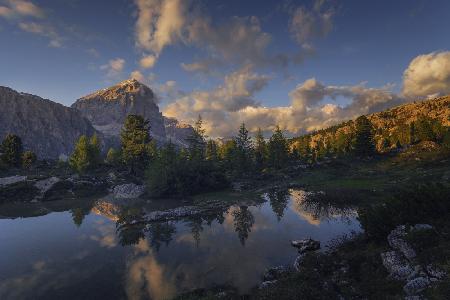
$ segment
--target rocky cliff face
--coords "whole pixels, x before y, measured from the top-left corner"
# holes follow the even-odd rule
[[[127,115],[132,114],[141,115],[150,122],[151,136],[161,142],[165,142],[166,138],[164,119],[156,103],[156,99],[152,90],[148,87],[133,79],[122,82],[114,86],[107,89],[100,90],[77,100],[71,107],[76,109],[93,124],[94,128],[103,133],[106,138],[118,139],[120,131]]]
[[[91,135],[96,132],[90,122],[86,119],[76,110],[37,96],[18,92],[10,88],[0,86],[0,139],[2,139],[9,133],[15,134],[21,137],[25,149],[34,151],[40,158],[58,158],[61,154],[66,155],[71,153],[75,143],[79,136],[84,134]]]
[[[177,119],[173,118],[164,117],[165,130],[166,134],[166,139],[171,142],[183,147],[188,147],[188,143],[187,140],[189,136],[193,134],[193,129],[191,125],[183,123],[180,123]]]

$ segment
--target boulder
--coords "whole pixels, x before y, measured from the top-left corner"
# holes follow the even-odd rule
[[[138,198],[144,194],[145,190],[145,186],[131,183],[127,184],[124,184],[115,186],[113,189],[113,193],[115,198],[120,199],[127,199]]]
[[[37,181],[34,185],[40,192],[40,194],[36,199],[42,198],[45,196],[46,192],[53,188],[53,186],[57,183],[61,181],[62,180],[56,177],[51,177],[49,178]]]
[[[27,178],[27,176],[22,176],[17,175],[13,176],[0,178],[0,187],[6,186],[12,184],[25,181]]]
[[[409,263],[403,257],[398,251],[390,251],[381,253],[381,257],[383,265],[387,270],[392,278],[399,280],[405,280],[409,278],[415,274],[415,271]]]
[[[274,267],[267,269],[263,276],[263,281],[272,281],[277,280],[287,275],[291,272],[291,269],[285,266],[276,266],[278,267]]]
[[[406,295],[415,295],[421,292],[427,288],[431,285],[431,280],[427,277],[418,277],[407,281],[407,282],[403,288],[404,291]]]
[[[387,239],[390,246],[394,249],[399,251],[409,260],[410,260],[416,257],[416,254],[413,248],[407,243],[405,239],[407,234],[406,226],[405,225],[401,225],[392,230],[391,232],[388,236]]]

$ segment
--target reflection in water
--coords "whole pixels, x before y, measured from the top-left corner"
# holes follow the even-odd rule
[[[342,205],[335,205],[323,194],[315,194],[302,191],[280,191],[274,190],[262,196],[266,202],[261,203],[261,196],[255,198],[254,205],[247,200],[245,205],[239,203],[230,207],[214,209],[205,213],[175,220],[156,222],[147,222],[148,212],[155,212],[154,203],[120,202],[104,199],[83,205],[72,202],[30,204],[26,210],[23,204],[19,205],[20,212],[14,212],[14,206],[0,206],[0,216],[26,216],[22,219],[0,219],[0,299],[17,298],[47,298],[51,295],[58,295],[60,299],[101,298],[156,299],[169,299],[182,291],[224,284],[233,284],[242,292],[246,292],[260,281],[260,276],[268,266],[293,263],[296,253],[289,244],[289,240],[310,237],[325,243],[339,235],[359,228],[354,211]],[[30,217],[41,213],[40,217],[28,218],[24,213],[28,211]],[[22,236],[30,237],[26,239],[16,238]]]
[[[266,194],[269,199],[269,200],[273,211],[276,215],[279,222],[282,218],[285,210],[289,201],[289,197],[290,195],[288,190],[282,189],[274,189],[272,190]]]
[[[254,217],[250,211],[247,206],[240,206],[240,207],[232,212],[232,213],[234,220],[234,224],[235,230],[242,245],[245,246],[245,242],[247,239],[254,223],[255,222]]]

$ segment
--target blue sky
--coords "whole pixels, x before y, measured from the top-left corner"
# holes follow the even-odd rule
[[[314,78],[318,81],[313,89],[320,87],[355,87],[364,82],[364,88],[382,89],[389,84],[389,94],[398,99],[403,89],[403,75],[415,57],[447,52],[450,46],[450,2],[445,0],[349,1],[314,0],[310,1],[162,0],[135,0],[87,1],[77,0],[55,1],[0,0],[0,84],[31,93],[68,105],[80,97],[128,78],[131,74],[150,86],[161,96],[161,109],[171,115],[189,121],[198,113],[212,113],[211,120],[218,114],[227,114],[225,121],[235,121],[238,110],[262,107],[288,107],[300,101],[309,113],[311,108],[328,103],[342,107],[355,102],[355,95],[337,89],[320,96],[317,102],[305,97],[305,81]],[[208,61],[206,69],[186,71],[181,65]],[[143,67],[139,60],[148,56],[155,58],[152,66]],[[201,107],[190,113],[173,112],[190,106]],[[243,79],[244,88],[226,82],[227,75],[233,83]],[[217,97],[227,98],[228,104],[210,105],[220,101]],[[242,31],[242,44],[236,42],[237,34]],[[330,121],[351,116],[341,114]],[[298,125],[303,130],[315,127]],[[296,54],[302,57],[301,63],[295,59]],[[148,9],[157,12],[149,16]],[[265,111],[264,116],[276,113]],[[283,63],[275,57],[283,57]],[[294,98],[298,91],[300,99]]]

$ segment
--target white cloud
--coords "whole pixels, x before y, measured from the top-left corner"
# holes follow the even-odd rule
[[[405,71],[403,77],[403,93],[407,98],[429,97],[441,95],[450,93],[450,51],[444,51],[442,52],[435,52],[418,56],[412,60],[408,67]]]
[[[20,0],[8,0],[4,2],[6,2],[6,6],[0,6],[0,17],[11,18],[29,17],[40,18],[44,18],[45,14],[43,10],[34,4],[30,1]]]
[[[330,6],[327,7],[327,1],[323,0],[316,0],[311,10],[303,6],[288,8],[292,11],[289,25],[289,29],[295,41],[304,47],[308,48],[312,47],[311,42],[313,39],[326,36],[333,30],[333,18],[335,14],[334,8]]]
[[[18,27],[24,31],[35,34],[45,37],[49,39],[49,46],[57,48],[62,47],[62,39],[55,29],[51,25],[47,24],[40,23],[34,22],[20,22]]]
[[[107,64],[100,66],[100,69],[106,71],[106,73],[107,77],[112,79],[118,77],[122,72],[125,66],[125,60],[121,58],[117,58],[109,61]]]
[[[141,82],[144,83],[145,81],[145,76],[138,70],[134,70],[136,71],[131,72],[130,77],[132,79],[136,79],[136,80]]]
[[[152,55],[148,55],[144,57],[140,60],[140,66],[145,69],[152,68],[155,64],[157,59],[156,56]]]

